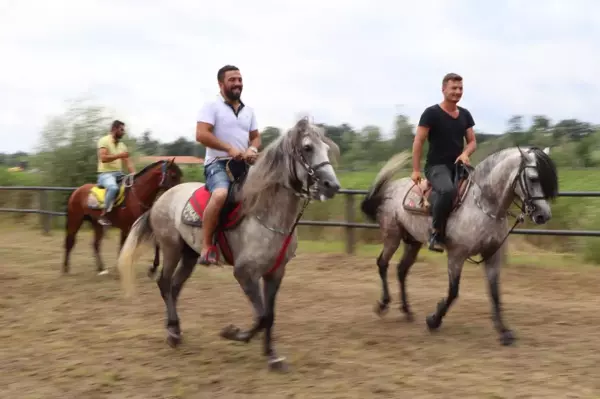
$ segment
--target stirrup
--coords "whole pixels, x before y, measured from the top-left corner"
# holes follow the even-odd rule
[[[216,246],[217,245],[212,245],[207,248],[206,255],[204,256],[201,255],[199,259],[198,263],[204,265],[214,265],[218,264],[218,250]]]

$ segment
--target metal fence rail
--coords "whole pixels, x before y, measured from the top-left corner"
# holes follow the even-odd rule
[[[338,192],[344,195],[345,199],[345,221],[323,221],[301,220],[298,225],[309,226],[338,227],[344,227],[346,230],[346,252],[351,254],[355,252],[356,237],[355,239],[354,229],[377,229],[379,225],[372,223],[363,223],[355,221],[355,196],[367,194],[367,190],[347,189],[342,189]],[[51,217],[56,216],[65,216],[66,212],[48,210],[48,192],[71,192],[75,190],[75,187],[18,186],[0,186],[0,191],[34,191],[39,193],[39,197],[40,209],[0,208],[0,212],[38,214],[40,215],[40,223],[44,232],[49,233],[51,224]],[[515,229],[511,234],[528,235],[584,237],[600,237],[600,231],[596,230],[555,230],[533,229]],[[561,197],[596,198],[600,197],[600,192],[585,191],[577,192],[569,191],[571,192],[562,192],[557,195]]]

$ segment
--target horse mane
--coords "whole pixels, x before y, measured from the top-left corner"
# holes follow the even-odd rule
[[[555,164],[548,154],[539,148],[535,147],[531,147],[530,150],[535,157],[539,180],[545,199],[555,199],[558,195],[558,190],[559,190],[557,169]]]
[[[242,203],[242,213],[249,214],[256,210],[269,207],[275,199],[275,191],[284,186],[289,186],[290,180],[294,178],[296,160],[293,156],[294,151],[301,146],[302,140],[306,135],[314,141],[322,141],[329,145],[330,149],[335,155],[335,159],[339,159],[339,148],[332,140],[325,136],[324,129],[309,122],[307,118],[302,118],[289,130],[267,146],[250,168],[238,198]]]
[[[165,162],[169,162],[166,160],[159,160],[145,166],[139,171],[134,175],[134,179],[136,179],[142,176],[152,169],[156,166]],[[178,175],[178,177],[182,177],[183,173],[179,166],[174,162],[172,162],[170,168],[174,168]]]

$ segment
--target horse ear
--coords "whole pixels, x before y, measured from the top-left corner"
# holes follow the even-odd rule
[[[174,163],[175,159],[175,157],[173,157],[173,159],[172,157],[170,161],[169,159],[169,163],[170,165]]]
[[[550,148],[549,147],[545,147],[543,150],[543,152],[547,154],[548,156],[550,152]]]

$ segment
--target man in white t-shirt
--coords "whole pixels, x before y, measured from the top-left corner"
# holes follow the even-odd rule
[[[196,140],[206,147],[206,153],[204,165],[204,173],[206,180],[206,187],[212,193],[203,217],[203,243],[199,263],[209,265],[216,263],[217,249],[213,244],[213,234],[218,222],[220,212],[227,198],[230,181],[225,168],[227,161],[231,159],[230,170],[245,170],[245,162],[251,164],[255,161],[260,145],[260,137],[253,109],[245,105],[240,99],[241,93],[243,88],[242,77],[238,68],[231,65],[227,65],[218,70],[217,78],[221,94],[218,99],[204,104],[197,117]]]

